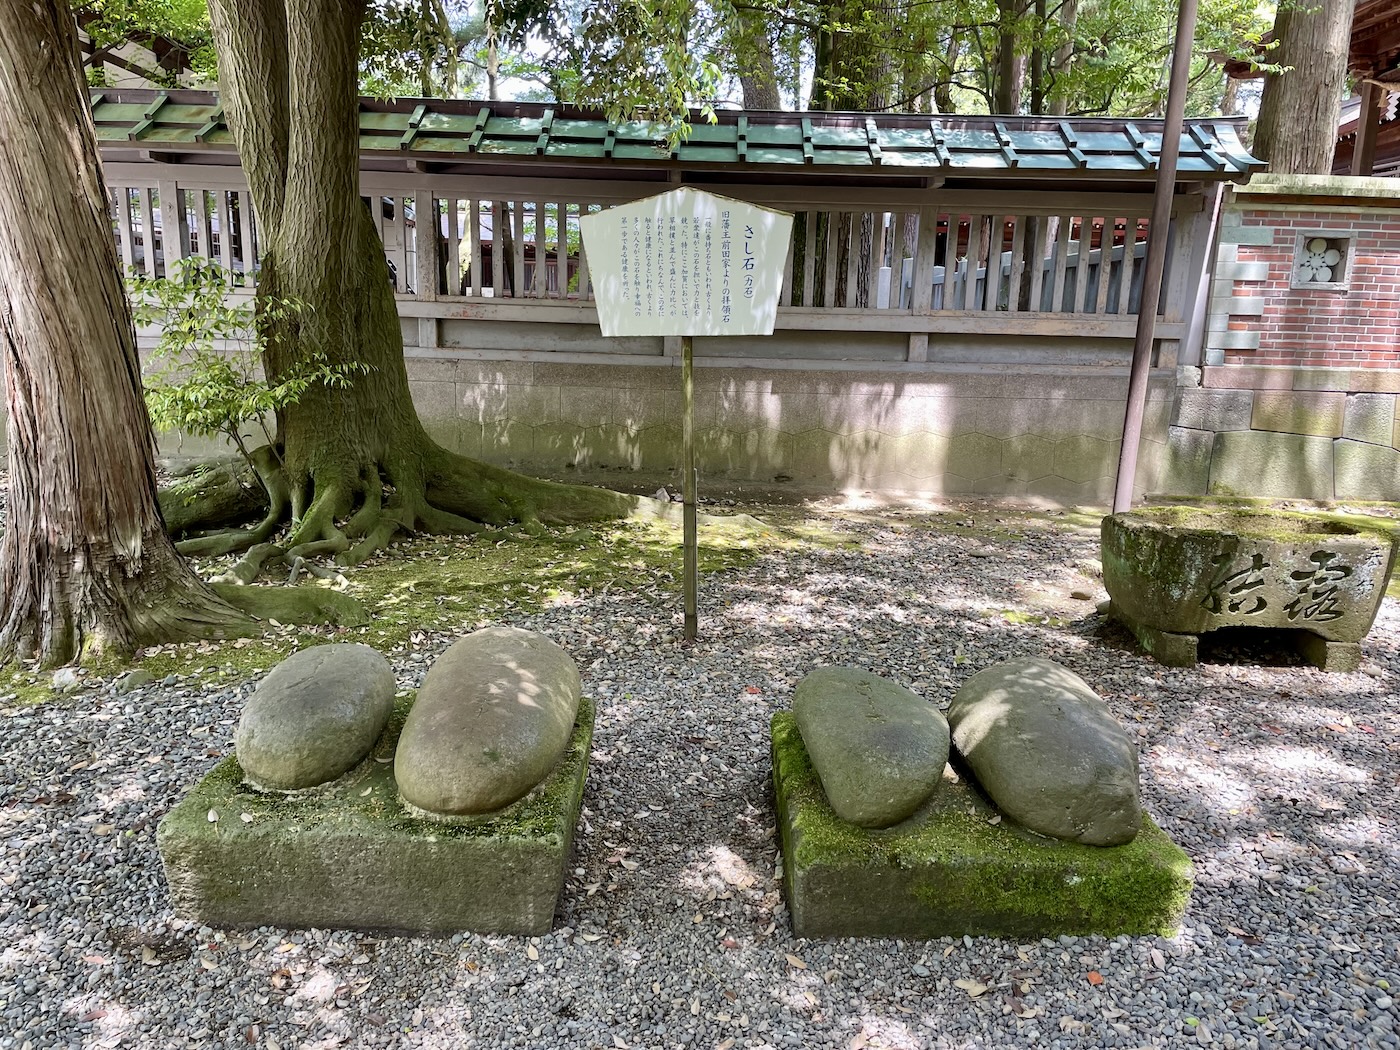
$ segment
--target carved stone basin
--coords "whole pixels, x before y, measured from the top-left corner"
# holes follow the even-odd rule
[[[1360,660],[1359,643],[1369,631],[1385,593],[1395,558],[1391,533],[1334,516],[1253,510],[1166,507],[1141,509],[1105,517],[1100,528],[1104,582],[1111,599],[1111,615],[1130,628],[1144,648],[1160,662],[1183,667],[1195,664],[1198,636],[1223,627],[1241,626],[1289,630],[1306,658],[1325,670],[1355,670]]]

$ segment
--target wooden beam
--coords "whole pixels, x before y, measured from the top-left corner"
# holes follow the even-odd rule
[[[1365,81],[1361,88],[1356,137],[1350,174],[1354,176],[1367,176],[1373,174],[1377,142],[1382,118],[1382,104],[1385,94],[1374,81]]]

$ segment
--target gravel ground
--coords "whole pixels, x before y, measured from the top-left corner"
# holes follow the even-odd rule
[[[597,593],[513,622],[548,633],[575,656],[600,715],[573,867],[552,935],[537,939],[470,935],[438,940],[267,928],[225,935],[172,916],[153,838],[157,820],[225,752],[249,682],[234,690],[176,679],[121,697],[104,686],[36,707],[0,706],[0,1047],[702,1047],[1394,1047],[1400,965],[1395,808],[1400,757],[1400,606],[1386,601],[1359,674],[1325,675],[1269,649],[1221,649],[1197,670],[1165,669],[1140,656],[1071,591],[1096,588],[1083,571],[1098,554],[1093,532],[1045,523],[970,536],[944,527],[958,516],[814,509],[811,514],[862,544],[764,556],[753,569],[702,580],[702,645],[683,650],[674,600],[651,593]],[[999,659],[1044,654],[1082,674],[1141,737],[1143,798],[1151,814],[1195,859],[1198,883],[1183,930],[1174,938],[802,942],[792,937],[782,898],[768,774],[767,722],[810,668],[848,662],[890,676],[944,706],[964,678]],[[393,656],[401,686],[416,685],[441,636],[422,654]],[[975,999],[958,981],[988,985]]]

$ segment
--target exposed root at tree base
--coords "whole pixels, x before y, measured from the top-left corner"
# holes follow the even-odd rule
[[[242,557],[215,581],[222,584],[248,585],[273,566],[290,565],[293,580],[303,571],[336,581],[337,573],[310,565],[309,558],[331,555],[339,566],[359,565],[402,534],[471,535],[493,528],[514,527],[527,534],[537,534],[543,527],[630,519],[682,523],[682,505],[590,486],[565,484],[526,476],[461,456],[429,443],[412,455],[400,455],[391,463],[373,463],[350,469],[341,463],[324,478],[313,476],[298,484],[288,479],[269,450],[257,449],[258,477],[273,500],[257,528],[220,530],[181,542],[180,552],[208,556],[242,553]],[[207,526],[229,522],[223,515],[232,504],[230,486],[246,484],[249,474],[241,479],[225,476],[220,486],[209,489],[206,517],[188,509],[183,519]],[[741,528],[762,527],[762,523],[745,515],[715,516],[701,514],[698,520]],[[272,542],[272,536],[286,524],[290,534],[281,542]]]

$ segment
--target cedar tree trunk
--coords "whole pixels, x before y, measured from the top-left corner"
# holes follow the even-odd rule
[[[265,361],[269,375],[279,376],[288,363],[317,353],[333,364],[365,364],[372,370],[343,388],[313,387],[279,418],[293,527],[288,547],[317,553],[342,552],[342,561],[359,562],[401,530],[447,533],[473,532],[488,524],[580,521],[625,516],[644,502],[615,492],[534,480],[458,456],[438,447],[423,430],[411,402],[399,324],[383,247],[359,190],[357,59],[363,4],[341,0],[212,0],[210,5],[223,100],[253,198],[266,250],[260,261],[259,295],[297,299],[307,307],[269,325]],[[423,216],[419,229],[432,230],[432,218]]]
[[[121,278],[70,7],[59,0],[0,0],[0,230],[0,356],[4,364],[9,466],[8,516],[0,556],[0,663],[19,655],[52,666],[106,650],[129,651],[141,645],[228,633],[248,621],[202,584],[172,547],[156,504],[153,435],[143,400],[134,331]]]
[[[1274,27],[1279,46],[1269,57],[1271,61],[1292,69],[1266,76],[1253,145],[1254,154],[1270,163],[1270,172],[1289,174],[1325,174],[1331,171],[1337,135],[1342,91],[1345,78],[1353,9],[1352,3],[1334,0],[1330,2],[1280,6]]]

